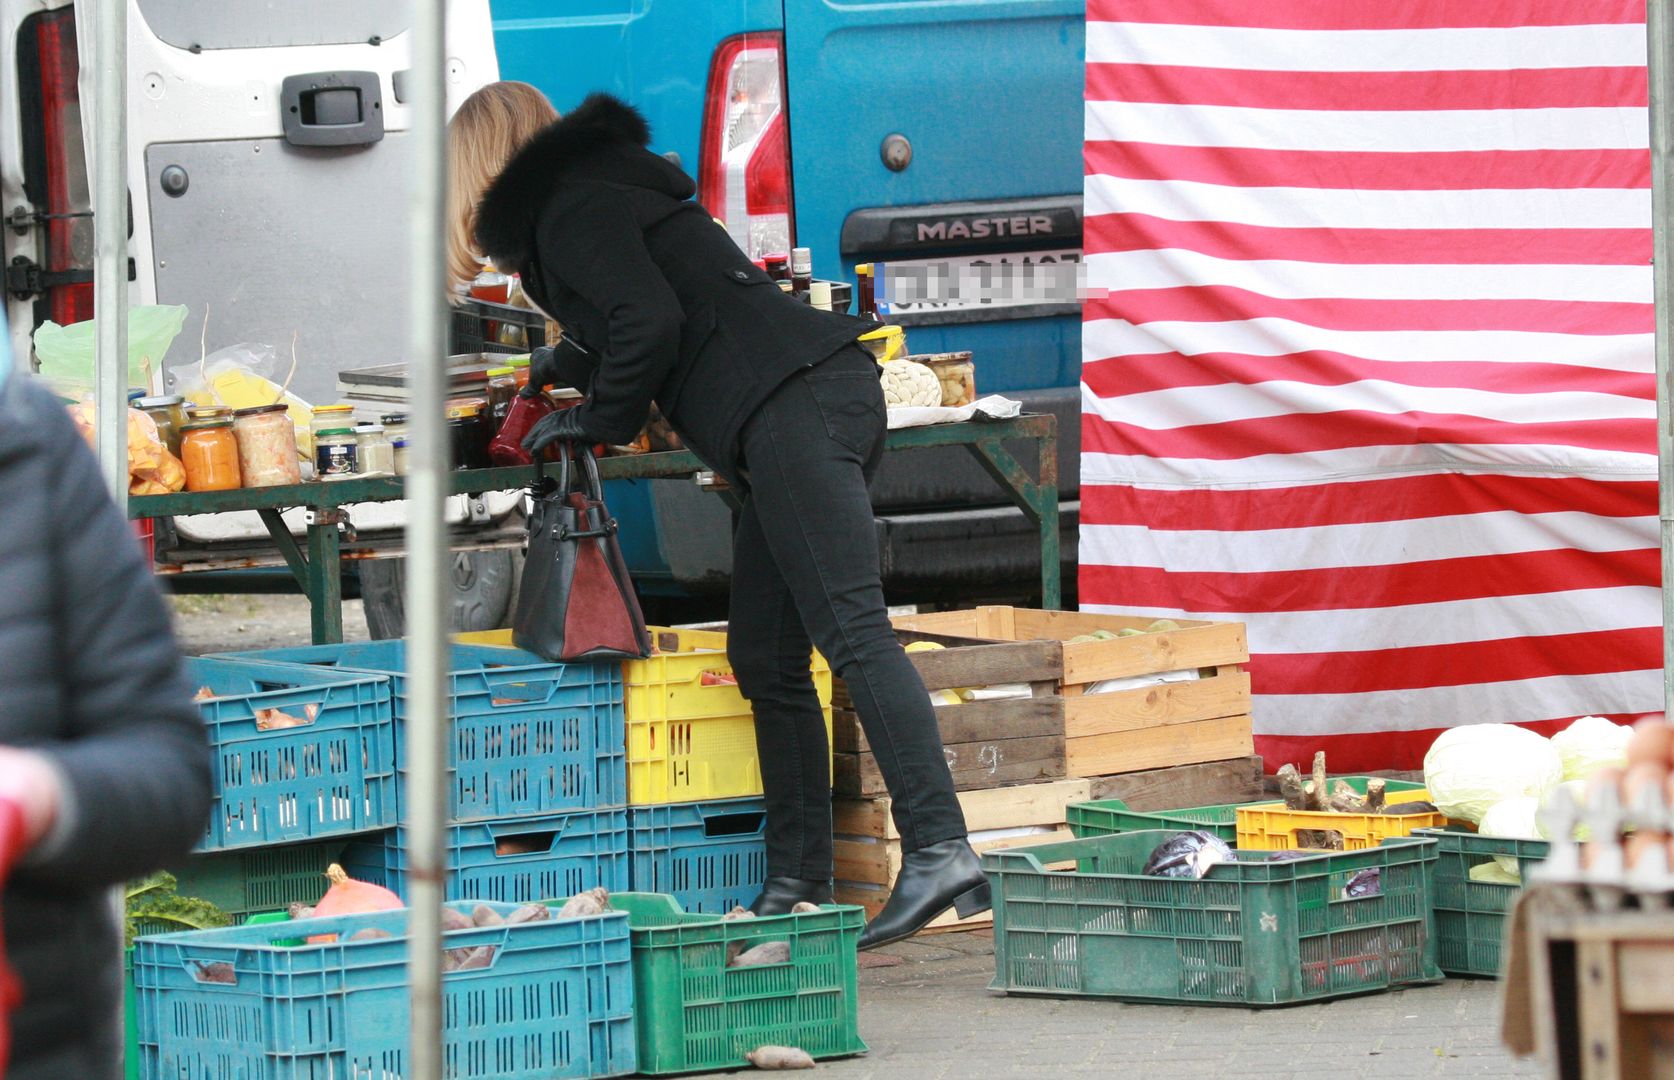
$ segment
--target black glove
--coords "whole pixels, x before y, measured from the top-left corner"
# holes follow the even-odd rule
[[[534,459],[542,459],[548,447],[561,440],[572,443],[592,444],[601,440],[588,434],[583,428],[582,406],[578,405],[555,412],[544,417],[535,424],[520,444]]]
[[[539,347],[530,353],[530,384],[542,389],[548,386],[582,388],[586,373],[591,369],[592,356],[569,336],[561,336],[556,345]]]

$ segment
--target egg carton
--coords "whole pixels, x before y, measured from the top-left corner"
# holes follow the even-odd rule
[[[1559,788],[1550,795],[1538,814],[1542,833],[1551,838],[1547,859],[1533,876],[1539,882],[1578,887],[1593,910],[1616,911],[1626,908],[1659,909],[1674,907],[1674,873],[1668,841],[1636,846],[1630,833],[1668,836],[1674,832],[1674,811],[1660,785],[1642,785],[1625,804],[1616,784],[1591,785],[1584,802],[1576,800],[1569,788]],[[1583,861],[1583,842],[1576,839],[1578,832],[1585,837],[1586,857]]]

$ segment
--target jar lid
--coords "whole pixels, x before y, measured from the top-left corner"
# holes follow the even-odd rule
[[[448,407],[447,414],[448,419],[469,419],[479,417],[482,411],[482,406],[474,404],[465,404]]]
[[[218,429],[230,427],[233,422],[229,419],[206,419],[187,423],[180,429],[184,432],[196,430]]]
[[[255,406],[238,409],[233,412],[233,417],[244,417],[270,413],[288,411],[288,406],[280,402],[266,405]]]
[[[356,435],[377,434],[382,434],[385,430],[384,425],[375,423],[357,425],[355,429]]]
[[[331,414],[352,412],[354,406],[351,404],[341,403],[336,404],[317,406],[312,410],[315,415],[323,413]]]
[[[522,368],[531,366],[531,357],[526,355],[507,358],[506,362],[507,366],[513,369]]]
[[[318,432],[316,438],[326,438],[342,436],[353,437],[354,431],[348,428],[333,428],[331,429],[324,429]]]
[[[493,378],[503,376],[510,376],[515,374],[515,369],[509,366],[494,368],[486,370],[487,377]]]
[[[127,392],[127,401],[134,402],[149,395],[149,391],[143,388],[129,388]]]
[[[183,404],[185,399],[178,395],[160,395],[139,398],[134,404],[141,409],[170,407],[176,405]]]
[[[230,415],[232,410],[229,406],[213,405],[196,405],[188,407],[188,412],[193,415],[215,416]]]
[[[380,422],[386,425],[399,424],[405,424],[408,420],[408,414],[400,413],[392,413],[388,414],[383,414],[380,418]]]

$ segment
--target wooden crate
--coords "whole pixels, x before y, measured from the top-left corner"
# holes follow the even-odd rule
[[[1266,797],[1262,758],[1250,755],[1222,761],[1208,762],[1090,778],[1090,799],[1097,800],[1118,798],[1125,801],[1130,810],[1141,813],[1190,807],[1259,801]]]
[[[1065,701],[1056,693],[1063,647],[1056,641],[976,642],[956,637],[907,631],[900,633],[904,641],[934,640],[945,648],[908,654],[928,690],[1025,682],[1031,686],[1032,697],[937,706],[935,712],[956,790],[970,790],[1065,777]],[[867,796],[886,794],[882,774],[841,679],[835,683],[833,707],[834,790],[842,795]]]
[[[1244,624],[1177,619],[1179,630],[1072,644],[1068,639],[1097,630],[1146,629],[1153,618],[1036,610],[1010,607],[981,607],[972,610],[897,617],[897,629],[998,641],[1049,641],[1062,643],[1062,667],[1057,677],[1065,711],[1066,776],[1094,777],[1252,755],[1249,676],[1242,666],[1249,661]],[[1086,694],[1088,687],[1101,681],[1197,668],[1200,678],[1109,693]]]
[[[1674,1080],[1674,913],[1665,909],[1609,911],[1586,910],[1586,893],[1578,886],[1538,885],[1525,891],[1509,937],[1513,953],[1507,979],[1502,1035],[1516,1054],[1539,1051],[1556,1080]]]
[[[1073,838],[1064,823],[1066,804],[1089,798],[1089,781],[1077,779],[960,792],[959,798],[966,817],[972,847],[979,852],[1053,842]],[[894,825],[889,798],[866,799],[839,797],[834,800],[836,900],[865,906],[869,919],[882,909],[901,864],[900,836]],[[961,920],[950,910],[931,923],[929,929],[968,929],[992,924],[989,912]]]

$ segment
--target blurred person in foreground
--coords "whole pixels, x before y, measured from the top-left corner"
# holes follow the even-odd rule
[[[11,850],[0,855],[12,867],[0,891],[6,958],[15,981],[10,988],[10,1064],[0,1063],[5,1080],[113,1080],[121,1074],[121,924],[114,886],[183,857],[203,833],[212,795],[208,747],[166,610],[132,529],[108,497],[97,462],[64,407],[49,391],[15,370],[0,318],[0,817]]]

